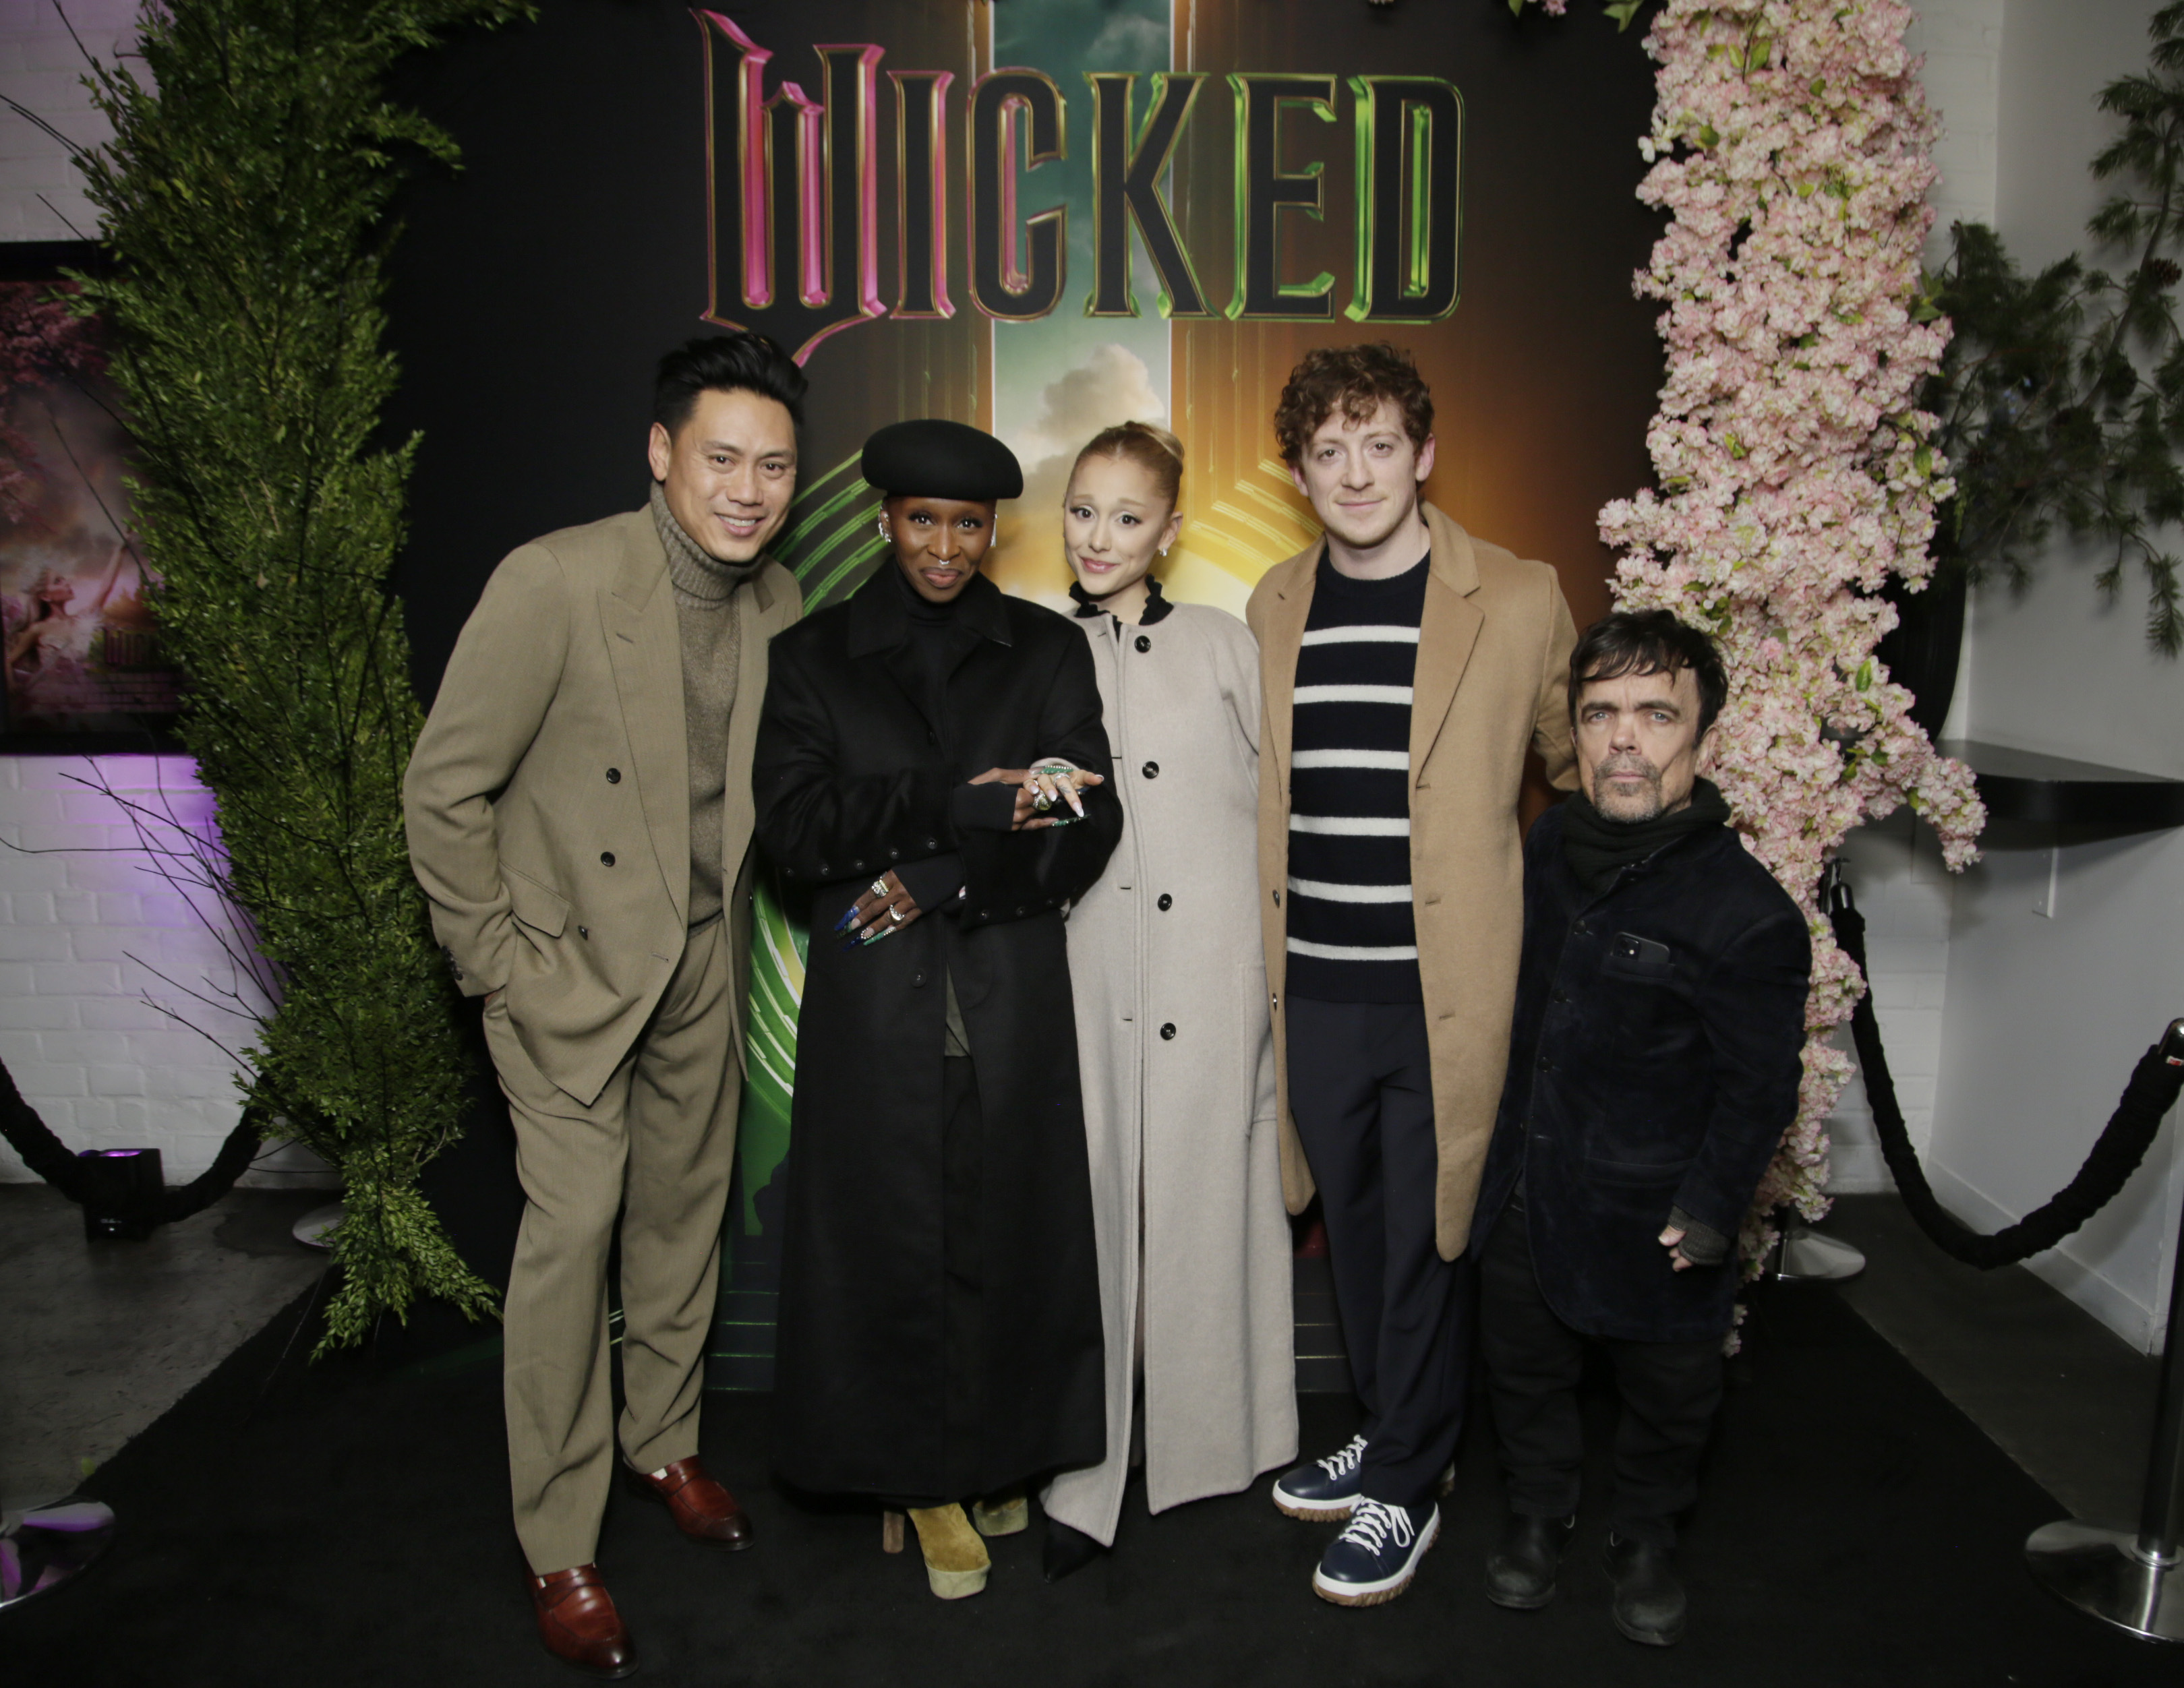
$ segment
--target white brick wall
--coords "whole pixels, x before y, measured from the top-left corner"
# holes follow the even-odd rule
[[[1896,1093],[1914,1145],[1923,1155],[1930,1141],[1942,1050],[1954,884],[1930,830],[1903,812],[1853,833],[1841,853],[1846,874],[1866,924],[1869,980]],[[1838,1194],[1891,1189],[1894,1186],[1881,1155],[1861,1077],[1847,1085],[1828,1125],[1832,1138],[1830,1190]],[[1841,1047],[1851,1048],[1847,1027],[1838,1034]]]
[[[1936,213],[1936,236],[1940,246],[1929,245],[1930,262],[1945,253],[1947,227],[1956,220],[1995,223],[1998,166],[1999,64],[2006,0],[1911,0],[1916,17],[1906,39],[1913,52],[1925,55],[1924,80],[1929,102],[1940,114],[1943,131],[1934,153],[1942,177],[1928,197]]]
[[[1930,833],[1903,812],[1852,834],[1841,852],[1846,872],[1867,922],[1870,983],[1896,1091],[1914,1146],[1924,1154],[1931,1139],[1947,978],[1953,884]],[[1925,87],[1942,123],[1934,156],[1942,175],[1928,197],[1937,214],[1926,261],[1937,265],[1947,253],[1949,225],[1958,220],[1995,223],[1998,159],[1999,61],[2006,0],[1913,0],[1916,18],[1907,39],[1913,52],[1925,54]],[[1848,1194],[1894,1187],[1880,1154],[1862,1079],[1852,1078],[1831,1117],[1831,1191]],[[1846,1027],[1838,1038],[1847,1050],[1851,1041]]]
[[[203,1171],[241,1116],[234,1065],[214,1043],[162,1010],[170,1007],[234,1049],[251,1039],[249,1020],[191,999],[238,992],[254,1007],[261,1003],[206,922],[224,930],[228,919],[215,897],[170,885],[142,843],[125,805],[132,803],[172,819],[152,834],[161,845],[214,837],[211,801],[186,756],[0,757],[0,1054],[26,1100],[71,1150],[158,1146],[171,1183]],[[326,1183],[327,1169],[315,1157],[291,1146],[267,1153],[245,1178],[248,1183]],[[15,1153],[0,1143],[0,1182],[30,1177]]]
[[[103,141],[109,131],[82,87],[86,51],[110,64],[133,43],[139,0],[5,0],[0,6],[0,90],[78,147]],[[94,236],[98,217],[84,195],[67,146],[10,108],[0,107],[0,242],[65,240]]]

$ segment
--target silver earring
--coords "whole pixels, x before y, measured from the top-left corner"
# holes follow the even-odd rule
[[[891,543],[891,530],[883,517],[879,519],[876,524],[879,537],[885,542]]]
[[[1159,554],[1163,559],[1168,553],[1168,547],[1164,545],[1160,548]]]

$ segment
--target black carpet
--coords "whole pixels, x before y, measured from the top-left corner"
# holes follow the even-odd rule
[[[662,1512],[616,1494],[599,1557],[655,1683],[1066,1687],[1100,1684],[1399,1685],[1750,1685],[1754,1688],[1960,1684],[2083,1688],[2184,1680],[2184,1652],[2124,1637],[2052,1602],[2023,1568],[2022,1538],[2061,1510],[1825,1288],[1772,1290],[1756,1314],[1681,1559],[1693,1609],[1685,1643],[1659,1652],[1623,1641],[1608,1623],[1596,1518],[1585,1519],[1557,1601],[1535,1614],[1496,1610],[1479,1593],[1480,1567],[1501,1507],[1484,1423],[1468,1432],[1441,1540],[1407,1596],[1384,1608],[1341,1611],[1311,1596],[1308,1575],[1332,1529],[1287,1521],[1254,1490],[1149,1518],[1134,1487],[1115,1553],[1053,1588],[1038,1577],[1039,1529],[997,1544],[989,1591],[958,1604],[931,1598],[916,1552],[883,1557],[876,1514],[794,1505],[767,1480],[767,1398],[715,1395],[706,1401],[705,1457],[749,1507],[759,1536],[752,1552],[721,1557],[682,1541]],[[535,1642],[508,1516],[496,1363],[488,1345],[421,1358],[415,1339],[307,1368],[301,1357],[315,1334],[300,1305],[277,1320],[86,1485],[120,1512],[125,1534],[109,1559],[78,1584],[0,1617],[0,1681],[13,1688],[166,1685],[576,1684]],[[1345,1399],[1304,1397],[1307,1451],[1331,1451],[1351,1427]]]

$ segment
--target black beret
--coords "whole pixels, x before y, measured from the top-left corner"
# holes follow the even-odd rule
[[[881,428],[867,438],[861,454],[861,474],[867,483],[885,494],[988,502],[1020,497],[1023,487],[1022,469],[1014,454],[1001,441],[976,428],[952,421],[929,419],[900,422]]]

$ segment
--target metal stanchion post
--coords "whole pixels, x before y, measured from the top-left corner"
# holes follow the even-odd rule
[[[2179,1496],[2179,1476],[2184,1474],[2184,1230],[2181,1230],[2174,1267],[2162,1365],[2138,1529],[2135,1535],[2069,1518],[2035,1530],[2025,1548],[2032,1574],[2051,1591],[2094,1617],[2147,1639],[2184,1641],[2184,1496]],[[2172,1066],[2184,1065],[2184,1018],[2171,1022],[2162,1050]]]
[[[1822,1234],[1793,1217],[1784,1228],[1777,1276],[1782,1282],[1841,1281],[1857,1276],[1867,1265],[1865,1256],[1854,1245]]]

